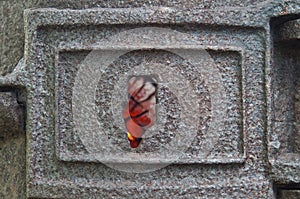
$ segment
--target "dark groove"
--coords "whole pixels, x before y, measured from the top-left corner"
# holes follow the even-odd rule
[[[146,110],[141,113],[135,116],[131,116],[131,118],[136,118],[140,117],[145,114],[149,112],[149,110]]]

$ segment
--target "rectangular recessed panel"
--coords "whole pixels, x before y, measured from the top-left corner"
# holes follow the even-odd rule
[[[268,194],[269,182],[265,176],[265,113],[264,59],[265,55],[265,29],[261,28],[254,11],[242,13],[256,20],[250,22],[254,27],[245,27],[245,23],[236,12],[226,11],[222,13],[207,10],[194,12],[184,11],[179,18],[176,9],[146,9],[104,9],[64,10],[46,9],[26,12],[26,50],[25,63],[30,81],[28,90],[27,151],[28,165],[27,178],[28,196],[35,198],[98,198],[127,198],[137,193],[149,198],[156,197],[159,192],[162,197],[193,196],[229,196],[222,193],[235,193],[240,197],[247,197],[251,191],[258,199],[262,193]],[[142,141],[136,149],[130,147],[122,113],[128,101],[127,83],[131,76],[148,76],[157,78],[157,115],[155,124],[146,130]],[[198,19],[196,24],[190,19]],[[173,187],[180,187],[179,192]]]
[[[239,49],[225,49],[215,47],[215,49],[205,49],[205,55],[211,61],[204,61],[202,65],[190,63],[171,49],[131,50],[112,61],[100,76],[93,88],[95,97],[89,104],[95,108],[96,119],[100,126],[96,133],[81,128],[81,124],[75,125],[73,113],[85,98],[77,100],[75,94],[80,95],[81,90],[74,91],[75,83],[79,79],[78,70],[84,71],[87,63],[94,61],[88,59],[101,59],[101,55],[105,52],[96,50],[64,51],[58,54],[58,61],[56,73],[57,124],[58,154],[61,159],[68,161],[77,160],[99,162],[133,163],[137,162],[152,163],[190,163],[239,162],[243,161],[244,155],[243,115],[242,98],[242,55]],[[144,132],[142,142],[138,148],[131,149],[127,136],[127,129],[122,114],[128,99],[127,86],[127,79],[133,75],[152,75],[158,78],[157,103],[157,122]],[[210,73],[200,67],[206,68],[214,67],[217,74],[218,81],[215,79],[209,80],[204,76]],[[211,97],[217,89],[209,87],[211,82],[215,83],[217,87],[221,87],[222,97]],[[186,121],[191,115],[195,116],[198,123]],[[183,79],[183,89],[171,81],[179,81]],[[190,109],[184,103],[191,103],[198,107]],[[213,110],[214,106],[225,108],[222,110]],[[79,114],[84,116],[87,107],[83,107],[83,112]],[[86,97],[88,92],[83,87],[82,92],[87,92],[82,96]],[[85,120],[93,120],[88,115]],[[188,131],[193,128],[195,133]],[[177,78],[175,74],[182,74]],[[143,69],[143,65],[149,65]],[[204,50],[198,49],[199,53]],[[88,128],[88,124],[83,126]]]

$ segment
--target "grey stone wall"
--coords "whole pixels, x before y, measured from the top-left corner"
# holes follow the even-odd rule
[[[84,9],[96,7],[97,8],[130,8],[154,6],[173,7],[182,8],[205,9],[213,9],[225,6],[232,7],[237,7],[241,6],[245,7],[260,3],[260,1],[243,1],[239,0],[210,2],[212,1],[195,0],[186,2],[178,0],[166,1],[121,1],[115,0],[111,1],[101,0],[92,1],[88,0],[73,1],[69,0],[64,1],[58,0],[19,0],[0,0],[0,7],[1,10],[0,15],[0,52],[0,74],[4,75],[11,72],[18,62],[23,57],[24,49],[24,22],[23,11],[28,8],[44,8],[46,7],[64,9],[62,8],[77,9]]]
[[[222,1],[195,0],[186,2],[180,0],[152,1],[74,1],[15,0],[0,2],[0,75],[0,134],[0,198],[295,198],[299,197],[300,170],[299,157],[300,148],[299,101],[300,73],[299,66],[299,23],[285,23],[300,18],[300,6],[298,0],[282,1],[242,1],[238,0]],[[144,139],[144,144],[137,150],[132,150],[128,145],[124,132],[116,124],[122,123],[117,113],[123,99],[114,93],[121,93],[126,99],[126,77],[141,69],[131,72],[132,66],[149,66],[166,67],[170,74],[173,69],[183,76],[169,75],[175,85],[181,77],[192,83],[192,89],[200,106],[195,113],[198,131],[183,151],[180,159],[172,159],[172,152],[165,156],[147,156],[146,152],[161,151],[160,147],[175,139],[172,133],[185,126],[178,119],[178,115],[184,115],[184,107],[180,102],[186,100],[184,90],[172,90],[168,85],[158,90],[162,113],[158,117],[168,115],[167,119],[161,119],[163,128],[158,128],[161,134],[170,136],[154,136]],[[95,103],[98,119],[105,128],[93,133],[94,126],[88,122],[83,135],[76,126],[74,102],[84,107],[78,114],[83,120],[90,121],[88,98],[81,98],[89,95],[87,86],[78,84],[76,77],[84,74],[92,81],[96,78],[95,74],[101,74],[102,79],[94,84],[97,98]],[[94,70],[81,72],[80,64],[92,65],[96,61],[84,62],[90,58],[105,56],[107,49],[113,49],[116,57],[103,74]],[[164,76],[154,69],[148,71],[156,72],[161,80],[158,85],[164,86]],[[200,57],[205,55],[210,57],[200,64],[193,54]],[[109,141],[99,144],[101,136],[107,136]],[[123,32],[128,32],[120,39],[111,39]],[[127,172],[153,169],[151,173]],[[184,139],[185,131],[177,133]],[[96,63],[107,63],[99,58]],[[132,159],[124,158],[128,152]],[[172,38],[175,31],[178,40]],[[140,32],[129,32],[137,28]],[[102,151],[104,145],[108,150]],[[24,56],[24,62],[19,62]]]
[[[0,177],[1,186],[0,191],[0,198],[25,198],[26,193],[25,191],[26,183],[25,185],[26,173],[25,167],[26,163],[25,154],[26,149],[25,142],[24,121],[25,123],[24,112],[24,107],[18,104],[16,94],[12,92],[0,92],[0,102],[1,106],[0,111],[0,152],[1,150],[0,157],[0,166],[1,170]]]

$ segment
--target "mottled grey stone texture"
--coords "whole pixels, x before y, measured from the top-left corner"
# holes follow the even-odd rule
[[[296,19],[287,22],[283,24],[279,31],[282,40],[300,40],[300,19]]]
[[[8,137],[13,137],[25,131],[24,124],[25,120],[24,118],[25,116],[24,109],[17,101],[17,93],[11,92],[0,92],[0,127],[1,131],[0,134],[0,138],[5,139]]]
[[[279,199],[299,199],[300,197],[300,190],[280,190],[279,195]]]
[[[34,1],[16,0],[9,1],[3,0],[5,1],[0,1],[0,75],[4,75],[11,72],[15,67],[20,59],[24,56],[24,22],[23,13],[24,9],[29,7],[30,3],[34,3]]]
[[[25,150],[24,113],[24,107],[20,106],[17,101],[16,93],[8,92],[0,92],[0,172],[0,198],[25,198],[26,176],[25,165],[26,161],[25,156]]]
[[[27,109],[26,144],[23,135],[11,136],[0,144],[0,153],[1,179],[0,197],[5,198],[211,198],[273,198],[272,183],[300,183],[299,168],[299,66],[299,53],[297,45],[282,41],[278,27],[284,22],[298,17],[300,12],[299,1],[243,1],[237,0],[217,1],[196,0],[187,2],[176,0],[164,1],[48,1],[1,1],[1,32],[0,67],[1,74],[10,73],[23,55],[25,56],[24,70],[13,77],[0,78],[0,86],[26,88],[27,94]],[[94,153],[82,142],[82,138],[74,128],[72,108],[74,80],[78,71],[78,66],[96,45],[123,31],[145,27],[156,27],[169,29],[187,34],[186,42],[192,38],[207,51],[216,63],[216,67],[221,75],[222,84],[212,83],[225,88],[226,109],[217,111],[222,114],[226,115],[225,126],[220,129],[212,151],[205,157],[202,152],[207,129],[211,124],[212,95],[209,91],[208,77],[192,76],[197,72],[188,61],[169,53],[163,52],[150,44],[150,50],[140,49],[126,54],[115,60],[111,60],[113,64],[95,87],[97,91],[97,109],[100,123],[105,126],[108,137],[126,151],[130,151],[125,135],[115,136],[111,109],[107,108],[107,114],[101,115],[105,107],[112,107],[111,92],[118,78],[125,74],[127,69],[134,65],[152,63],[166,63],[167,67],[178,67],[178,72],[195,83],[193,89],[199,93],[199,102],[202,106],[200,124],[201,128],[189,149],[183,152],[188,157],[176,163],[149,173],[129,173],[113,169],[101,163]],[[160,91],[160,101],[166,100],[165,107],[170,116],[165,125],[176,128],[176,114],[181,113],[175,94],[165,89]],[[175,137],[161,137],[158,146],[152,139],[150,146],[132,152],[140,153],[151,150],[159,150],[160,145]],[[125,41],[117,41],[111,46],[99,46],[114,48],[119,43],[122,49],[128,47],[131,39],[130,35]],[[126,167],[133,167],[131,164],[116,160],[115,168]],[[172,38],[166,37],[160,40],[172,45]],[[27,197],[25,195],[25,161],[27,166],[26,175]],[[25,11],[23,32],[23,12],[24,8],[35,8]],[[114,154],[110,153],[112,162]]]
[[[270,159],[273,169],[272,173],[275,180],[281,183],[295,182],[300,183],[300,163],[300,130],[299,126],[300,122],[299,100],[300,64],[299,40],[296,35],[299,34],[298,21],[300,20],[292,20],[285,23],[276,18],[271,24],[273,42],[272,51],[272,74],[270,77],[270,94],[268,100],[270,100],[269,127],[269,151]]]
[[[156,0],[150,1],[141,0],[137,1],[127,0],[123,1],[115,0],[80,0],[76,1],[70,0],[63,1],[59,0],[1,0],[0,3],[0,69],[0,75],[4,75],[11,72],[23,56],[24,50],[24,24],[23,11],[27,8],[40,8],[47,7],[63,9],[63,8],[78,9],[83,9],[95,7],[102,8],[133,8],[140,7],[159,6],[183,8],[204,9],[216,9],[224,6],[229,7],[243,7],[257,5],[263,5],[269,0],[261,1],[257,0],[253,1],[248,0],[246,1],[239,0],[221,1],[216,2],[199,0],[192,0],[187,2],[179,0],[166,0],[160,1]]]
[[[11,198],[26,198],[26,161],[25,154],[26,156],[25,150],[26,146],[25,137],[24,133],[14,137],[7,138],[0,141],[0,170],[1,168],[0,177],[0,185],[1,183],[0,192],[0,198],[6,199]]]

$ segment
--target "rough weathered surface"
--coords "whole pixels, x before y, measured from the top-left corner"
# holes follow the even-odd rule
[[[17,94],[14,92],[0,92],[0,139],[5,139],[11,137],[18,136],[18,134],[23,133],[25,129],[24,127],[25,119],[24,111],[24,107],[20,105],[17,101]]]
[[[20,0],[16,0],[8,1],[0,1],[0,75],[4,75],[8,73],[12,72],[15,67],[24,54],[24,21],[23,14],[24,8],[27,8],[26,1]]]
[[[273,169],[272,171],[274,180],[280,183],[287,183],[289,182],[300,183],[300,163],[300,130],[299,126],[300,122],[299,92],[300,72],[300,52],[299,50],[300,40],[296,38],[300,31],[297,27],[298,20],[292,20],[288,22],[282,23],[279,18],[271,23],[273,43],[272,52],[273,50],[272,63],[272,74],[270,77],[270,94],[268,100],[270,100],[269,127],[269,157]]]
[[[24,112],[24,107],[20,106],[17,102],[16,93],[10,92],[0,92],[0,185],[0,198],[25,198],[26,176],[25,166],[26,162],[25,153]]]
[[[300,197],[300,190],[280,190],[279,193],[279,199],[299,199]]]
[[[12,71],[24,54],[24,22],[23,11],[28,8],[42,8],[47,7],[63,9],[67,8],[74,9],[83,9],[95,7],[102,8],[124,8],[147,7],[151,6],[170,7],[184,8],[203,9],[216,9],[224,7],[232,8],[237,7],[250,7],[254,5],[258,6],[266,4],[268,0],[262,2],[258,0],[252,1],[249,0],[245,1],[240,0],[222,1],[215,2],[211,1],[193,0],[187,2],[179,0],[169,0],[159,1],[155,0],[151,1],[142,0],[138,1],[127,0],[123,1],[115,0],[110,1],[108,0],[83,0],[78,1],[68,0],[64,1],[58,0],[1,0],[0,3],[0,75],[4,75]]]
[[[39,72],[38,80],[35,75],[28,78],[33,82],[29,89],[29,129],[31,137],[29,141],[29,157],[30,165],[28,175],[29,185],[28,194],[33,197],[85,197],[89,196],[112,197],[127,197],[134,192],[136,197],[215,197],[226,198],[235,194],[242,198],[250,197],[255,198],[272,198],[271,182],[266,177],[266,122],[265,117],[266,112],[264,78],[265,53],[268,40],[266,38],[270,16],[276,15],[276,9],[270,11],[267,7],[259,12],[255,9],[222,10],[197,11],[174,8],[110,9],[68,10],[45,9],[26,11],[26,26],[28,42],[26,65],[30,75],[35,73],[37,67]],[[86,140],[80,133],[80,129],[72,130],[72,118],[69,114],[75,107],[70,106],[70,99],[74,100],[72,93],[74,74],[83,75],[76,68],[76,63],[80,63],[81,57],[88,53],[92,46],[98,43],[100,50],[126,48],[132,46],[131,42],[135,43],[134,34],[122,40],[115,39],[113,44],[109,43],[109,38],[123,31],[127,31],[133,28],[140,28],[148,24],[159,24],[163,28],[168,28],[191,35],[204,49],[215,48],[223,49],[226,53],[231,50],[225,46],[240,48],[242,57],[238,63],[242,62],[242,74],[234,79],[240,78],[243,90],[243,108],[244,120],[242,125],[237,125],[237,129],[244,131],[244,142],[237,140],[237,146],[245,145],[246,155],[242,165],[239,161],[226,165],[226,157],[218,161],[206,162],[211,165],[198,163],[194,166],[181,162],[185,165],[179,166],[175,164],[152,172],[139,174],[127,173],[108,168],[97,159],[97,153],[101,153],[96,146],[91,148],[99,138],[91,136],[94,140],[78,146],[73,144]],[[107,84],[98,83],[101,93],[106,93],[100,102],[109,107],[113,105],[110,97],[112,90],[108,85],[116,85],[117,78],[127,73],[121,67],[112,71],[106,70],[102,78]],[[138,51],[126,60],[126,56],[115,62],[116,66],[120,63],[129,66],[151,63],[151,53],[147,56]],[[218,149],[227,143],[226,136],[222,139],[218,139],[213,143],[217,152],[212,152],[212,160],[216,160]],[[230,78],[224,62],[220,71],[224,70],[222,78],[223,84],[218,84],[214,78],[211,83],[223,87]],[[104,118],[99,120],[102,125],[107,125],[105,131],[108,135],[116,128],[108,126],[114,124],[114,120]],[[158,56],[159,61],[169,63],[168,67],[179,65],[179,59],[163,59]],[[120,168],[117,163],[130,168],[130,163],[123,162],[111,155],[110,163],[115,160],[114,168]],[[87,97],[83,102],[88,100],[89,92],[89,86],[75,91]],[[113,151],[109,147],[115,137],[112,133],[110,141],[104,143],[100,147],[106,146],[108,155]],[[172,37],[165,36],[164,41],[167,46],[173,43]],[[237,153],[237,148],[228,145],[228,153]],[[236,58],[227,54],[225,60],[233,63]],[[229,94],[229,99],[234,99],[234,94],[225,89],[225,96]],[[54,115],[54,108],[57,103],[61,104],[57,110],[58,118]],[[85,126],[86,130],[84,136],[93,135],[86,133],[94,126]],[[215,53],[215,59],[222,63],[220,54]],[[237,88],[234,82],[228,81],[233,89]],[[54,89],[63,89],[55,96]],[[139,54],[146,58],[139,62]],[[54,79],[52,71],[59,71]],[[211,157],[199,156],[204,161]],[[236,105],[229,112],[238,110]],[[213,85],[207,84],[204,78],[204,85],[208,87]],[[103,109],[110,115],[111,109]],[[153,43],[149,42],[150,48],[154,49]],[[97,74],[98,70],[87,70]],[[64,73],[67,78],[59,77]],[[100,57],[106,55],[103,50]],[[83,117],[87,112],[80,112]],[[55,121],[62,122],[55,126]],[[102,132],[95,131],[96,136]],[[210,182],[219,186],[211,186]],[[219,110],[222,115],[225,110]],[[97,84],[90,85],[96,88]],[[90,107],[87,103],[86,110]],[[60,159],[68,162],[57,161]],[[61,53],[54,49],[60,49]],[[39,125],[34,121],[40,121]],[[291,3],[290,7],[294,9]],[[69,131],[74,133],[65,133]]]
[[[280,31],[279,29],[280,35],[282,40],[300,40],[300,19],[295,19],[297,20],[292,20],[285,23],[281,26]]]
[[[36,1],[0,2],[2,11],[1,42],[1,73],[5,74],[11,72],[19,59],[23,56],[23,47],[25,43],[25,74],[16,79],[28,90],[27,113],[27,193],[29,198],[193,198],[273,198],[272,180],[283,183],[292,182],[299,183],[298,141],[292,137],[298,135],[298,106],[299,70],[295,67],[299,62],[297,51],[285,51],[282,44],[271,53],[272,43],[280,33],[274,33],[269,28],[271,18],[278,24],[297,18],[300,12],[299,2],[295,0],[285,1],[208,1],[198,0],[186,2],[179,0],[161,1],[48,1]],[[162,158],[150,159],[139,155],[148,150],[162,150],[161,144],[168,143],[174,136],[157,137],[159,145],[152,137],[149,146],[134,151],[129,148],[126,138],[116,126],[114,105],[119,103],[116,96],[112,91],[122,77],[135,66],[143,66],[149,64],[163,64],[166,69],[174,70],[183,77],[193,82],[193,89],[199,98],[201,116],[199,124],[201,128],[189,149],[181,152],[188,157],[152,173],[136,173],[127,171],[133,168],[131,159],[124,161],[116,156],[120,147],[138,156],[143,164],[139,166],[157,166],[157,161],[166,161]],[[80,134],[74,121],[74,100],[82,101],[86,110],[90,110],[85,98],[75,99],[73,88],[77,85],[76,77],[81,75],[79,66],[95,47],[100,49],[100,56],[104,56],[107,48],[117,53],[125,48],[127,53],[111,61],[112,65],[102,74],[101,80],[92,85],[97,97],[95,109],[98,114],[99,123],[105,127],[102,132],[89,133],[93,126],[85,125],[86,131]],[[214,59],[216,65],[198,65],[191,62],[190,57],[174,55],[165,49],[159,49],[150,42],[142,45],[133,37],[137,34],[130,35],[122,40],[108,40],[121,32],[149,26],[177,31],[188,35],[179,42],[186,51],[191,53],[200,46]],[[5,185],[1,190],[1,197],[15,198],[24,197],[24,178],[21,178],[24,170],[24,137],[19,137],[2,142],[0,166],[4,165],[2,171],[10,170],[9,176],[3,177]],[[169,117],[163,121],[165,132],[183,124],[177,123],[182,108],[179,97],[166,84],[158,92],[163,109]],[[176,49],[176,38],[159,35],[159,46]],[[205,68],[209,71],[213,66],[221,77],[219,82],[213,77],[201,74]],[[47,9],[34,9],[25,11],[25,42],[21,10],[29,8],[52,7]],[[112,164],[102,164],[100,147],[107,149],[106,157]],[[107,137],[109,141],[100,146],[96,146],[99,135]],[[224,115],[224,126],[213,121],[215,115]],[[213,114],[217,99],[225,104],[226,108],[219,109]],[[148,34],[138,38],[147,41],[156,40],[155,35]],[[213,88],[224,88],[224,95],[216,97]],[[209,138],[209,127],[214,127],[220,131],[212,131],[218,136]],[[89,96],[88,88],[76,90],[84,96]],[[206,146],[213,148],[208,154],[204,153]],[[9,82],[0,78],[0,84]],[[87,75],[100,72],[92,70]],[[88,113],[84,111],[78,114],[84,116]],[[182,82],[174,78],[173,83]],[[85,120],[89,122],[91,118],[86,116]],[[277,161],[283,157],[284,162]],[[138,49],[137,44],[144,47]]]
[[[12,137],[7,138],[3,140],[0,140],[0,185],[1,183],[0,192],[0,198],[6,199],[7,198],[26,198],[26,153],[25,151],[26,147],[25,134],[19,134],[19,135]]]

